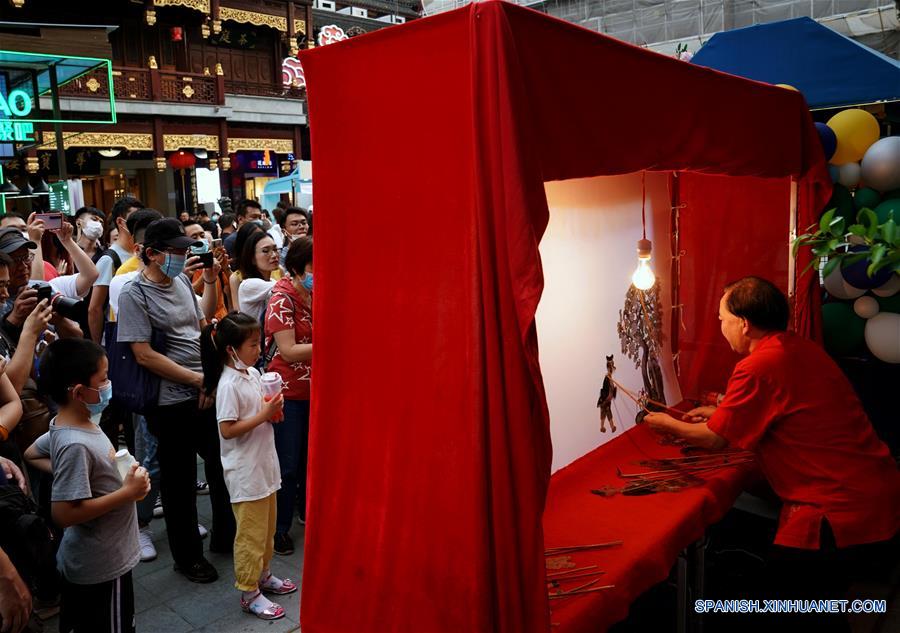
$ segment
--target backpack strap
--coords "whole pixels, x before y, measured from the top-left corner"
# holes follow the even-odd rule
[[[107,248],[100,256],[107,256],[111,258],[114,266],[113,270],[113,274],[121,267],[122,263],[121,258],[117,252],[112,248]]]

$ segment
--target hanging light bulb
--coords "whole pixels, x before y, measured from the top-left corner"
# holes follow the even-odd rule
[[[631,278],[633,285],[640,290],[649,290],[655,284],[656,278],[654,272],[650,266],[651,254],[651,242],[646,239],[642,239],[637,242],[638,265]]]
[[[638,241],[637,245],[638,265],[631,279],[633,285],[638,289],[644,291],[649,290],[655,284],[656,278],[650,266],[652,247],[651,241],[646,238],[646,224],[645,203],[646,199],[645,178],[645,172],[642,172],[642,239]]]

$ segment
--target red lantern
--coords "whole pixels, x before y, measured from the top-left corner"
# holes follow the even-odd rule
[[[173,169],[188,169],[194,167],[196,163],[196,158],[192,152],[186,152],[181,150],[169,156],[168,162]]]
[[[183,31],[182,27],[171,27],[170,29],[171,41],[175,42],[179,42],[183,40]]]

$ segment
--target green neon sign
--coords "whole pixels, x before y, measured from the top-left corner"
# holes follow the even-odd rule
[[[7,96],[0,94],[0,116],[11,117],[27,117],[32,111],[34,106],[31,96],[22,90],[11,90]],[[34,142],[34,126],[32,122],[12,119],[0,119],[0,142],[13,143]]]
[[[106,120],[101,119],[75,118],[70,119],[38,118],[27,117],[30,123],[99,124],[114,124],[118,121],[115,105],[114,85],[111,60],[106,59],[67,55],[62,56],[0,49],[0,67],[4,60],[12,56],[19,60],[35,60],[31,63],[38,64],[49,58],[59,59],[61,64],[70,70],[65,78],[61,78],[60,86],[99,68],[105,73],[109,88],[109,113]],[[15,122],[13,118],[20,118],[41,113],[34,110],[38,96],[47,96],[51,90],[42,86],[39,90],[39,95],[33,96],[20,89],[12,90],[0,100],[0,128],[6,123]],[[20,127],[18,133],[32,136],[21,140],[33,141],[33,127],[30,134],[25,131],[27,127]],[[27,98],[28,109],[27,114],[18,114],[25,106]],[[16,134],[15,129],[11,132],[7,129],[8,134]],[[75,72],[70,71],[74,66]],[[38,83],[44,83],[43,79]]]
[[[35,141],[34,134],[34,127],[33,123],[24,121],[4,121],[0,120],[0,142],[5,143],[14,143],[31,142]]]
[[[30,96],[24,90],[16,89],[9,92],[7,96],[0,94],[0,113],[8,117],[26,117],[33,109],[33,102]]]

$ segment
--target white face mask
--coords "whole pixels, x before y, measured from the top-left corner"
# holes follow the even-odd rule
[[[232,350],[229,352],[235,368],[236,369],[241,371],[249,369],[250,366],[246,364],[242,361],[240,359],[235,352]]]
[[[99,221],[91,219],[86,222],[82,227],[82,234],[89,239],[94,240],[99,239],[103,232],[103,226]]]

